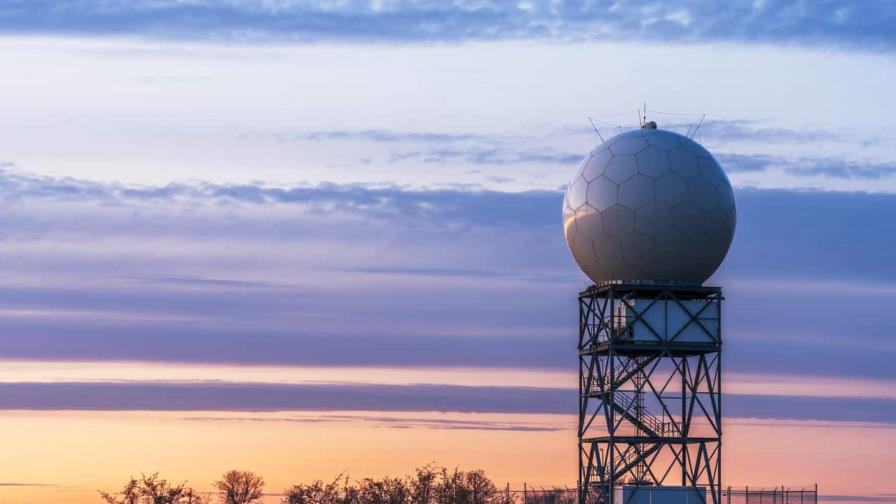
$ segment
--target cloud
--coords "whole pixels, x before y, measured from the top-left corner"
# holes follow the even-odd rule
[[[572,415],[576,407],[575,389],[412,384],[408,385],[381,385],[354,383],[326,384],[212,383],[130,382],[126,383],[106,382],[58,382],[54,383],[0,383],[0,410],[182,411],[362,411],[565,414]],[[725,394],[725,416],[776,419],[893,423],[896,416],[896,400],[865,398],[835,398],[792,396],[762,396]],[[448,423],[426,421],[428,428],[469,428],[502,430],[513,426],[503,423],[483,424],[466,422]],[[395,420],[373,417],[372,421],[399,427],[422,422],[411,418]],[[340,420],[356,420],[350,415]]]
[[[420,411],[498,413],[567,413],[575,403],[574,391],[561,389],[482,387],[443,385],[412,385],[326,384],[312,385],[211,383],[67,383],[0,383],[0,409],[52,410],[235,411]]]
[[[569,369],[575,343],[576,293],[588,285],[569,257],[558,225],[562,195],[559,191],[505,192],[459,189],[412,190],[391,186],[334,185],[279,187],[203,183],[140,187],[4,173],[0,173],[0,314],[5,322],[0,342],[3,357],[54,360],[128,360],[315,365],[471,366]],[[896,244],[896,195],[807,191],[743,189],[737,190],[738,230],[727,261],[712,281],[726,287],[726,370],[894,379],[891,305],[896,299],[896,269],[890,256]]]
[[[554,221],[548,215],[537,215],[529,210],[531,203],[554,202],[558,196],[555,191],[531,191],[526,193],[530,198],[521,199],[512,194],[493,191],[427,190],[410,190],[397,187],[375,187],[360,185],[319,184],[315,186],[267,187],[258,184],[222,185],[203,183],[192,185],[176,184],[154,187],[127,186],[115,184],[105,184],[69,178],[54,178],[19,174],[0,171],[0,199],[10,203],[32,200],[72,202],[92,202],[106,204],[132,204],[144,202],[180,202],[193,201],[208,204],[236,203],[245,204],[285,204],[301,207],[310,212],[355,213],[366,217],[419,218],[429,214],[438,219],[460,219],[468,223],[477,223],[477,214],[487,218],[490,224],[527,219],[529,223]]]
[[[560,153],[547,149],[540,151],[521,151],[510,148],[478,147],[467,147],[432,149],[422,151],[400,152],[394,154],[391,160],[395,161],[416,160],[429,163],[462,162],[475,165],[507,165],[527,163],[571,165],[581,161],[583,156],[577,153]]]
[[[554,132],[541,135],[492,135],[467,132],[410,132],[390,130],[323,130],[289,133],[243,134],[242,139],[267,139],[279,142],[364,142],[385,146],[390,150],[382,162],[424,164],[463,163],[470,165],[506,166],[523,164],[572,166],[582,161],[583,153],[559,150],[544,140],[545,136],[558,135],[576,138],[589,137],[594,141],[593,131],[586,128],[561,128]],[[729,173],[755,173],[778,169],[791,176],[875,180],[896,175],[896,164],[888,162],[866,162],[830,157],[799,157],[752,153],[725,152],[726,148],[740,144],[779,145],[802,146],[838,142],[852,142],[847,136],[827,130],[806,128],[793,129],[764,126],[762,122],[746,120],[711,120],[703,123],[699,130],[699,139],[721,145],[716,156]],[[697,122],[684,123],[672,121],[667,123],[661,121],[662,127],[684,134],[692,131]],[[365,154],[360,161],[368,164],[376,154]],[[605,132],[604,138],[608,138],[617,132]],[[511,181],[505,177],[498,181]],[[671,118],[681,114],[670,114]]]
[[[378,129],[370,129],[366,130],[322,130],[291,134],[279,133],[260,135],[243,135],[243,139],[252,137],[269,138],[281,142],[310,141],[334,141],[355,140],[386,143],[403,142],[426,143],[448,143],[460,141],[479,140],[491,138],[470,133],[422,132],[406,132]]]
[[[784,160],[765,155],[751,155],[727,153],[719,153],[714,156],[728,173],[739,173],[762,172],[773,167]]]
[[[547,146],[532,148],[534,138],[520,135],[492,135],[456,132],[409,132],[379,129],[375,130],[324,130],[295,133],[269,133],[257,135],[241,135],[245,139],[269,139],[279,142],[338,142],[355,141],[389,145],[392,149],[386,162],[394,163],[411,161],[429,163],[461,162],[476,165],[505,165],[526,163],[571,165],[581,161],[583,155],[579,153],[564,153]]]
[[[381,267],[372,267],[368,268],[362,267],[346,270],[355,272],[376,274],[393,275],[410,275],[430,277],[451,277],[474,278],[494,278],[508,275],[508,273],[484,270],[480,270],[457,268],[440,268],[436,267],[424,268]]]
[[[896,17],[896,9],[890,2],[880,1],[847,7],[831,0],[793,3],[780,1],[760,2],[741,0],[720,4],[707,0],[689,0],[668,4],[642,0],[626,3],[624,7],[611,2],[508,3],[495,0],[476,2],[430,0],[424,1],[398,0],[387,3],[359,0],[335,4],[309,1],[271,2],[248,0],[180,2],[173,0],[55,2],[48,0],[6,2],[0,14],[0,29],[7,33],[40,33],[90,35],[137,35],[164,38],[307,42],[325,40],[402,42],[516,39],[548,39],[566,41],[596,39],[698,42],[711,41],[775,42],[854,47],[876,50],[892,48],[895,39],[891,27]]]
[[[738,417],[769,418],[788,420],[812,420],[878,422],[892,424],[896,414],[896,401],[884,399],[835,398],[792,396],[759,396],[726,394],[724,398],[724,411],[726,416]]]
[[[799,177],[814,177],[819,176],[844,179],[853,179],[876,180],[896,175],[896,163],[859,162],[833,158],[799,158],[793,159],[777,156],[754,154],[742,154],[720,153],[715,156],[727,172],[736,173],[765,172],[769,170],[778,169],[789,175]]]
[[[860,163],[828,158],[820,159],[801,159],[777,164],[783,167],[785,172],[798,176],[822,176],[849,179],[863,179],[876,180],[896,174],[896,163]]]
[[[420,429],[495,431],[528,432],[544,432],[566,430],[566,427],[519,421],[458,420],[451,419],[404,416],[403,417],[336,414],[297,417],[239,416],[222,417],[218,416],[198,417],[185,417],[186,420],[204,422],[255,422],[318,423],[369,423],[381,427],[393,429]]]
[[[263,288],[276,287],[277,284],[266,282],[256,282],[227,279],[213,278],[182,277],[158,276],[144,276],[142,277],[134,277],[133,281],[150,284],[175,285],[179,285],[203,287],[245,288]]]
[[[0,482],[0,487],[56,487],[61,485],[56,484],[46,483],[32,483],[10,482]]]
[[[776,128],[763,126],[760,122],[748,120],[709,120],[703,122],[697,131],[700,137],[707,140],[733,142],[749,141],[767,143],[825,142],[843,140],[843,135],[826,130],[806,128],[798,129]]]
[[[36,312],[36,317],[17,320],[6,312],[7,330],[1,337],[4,358],[60,360],[127,360],[134,361],[301,365],[378,365],[439,367],[480,366],[524,368],[568,367],[572,345],[558,344],[558,330],[510,329],[501,332],[493,321],[465,327],[449,324],[445,317],[459,316],[459,308],[443,308],[442,313],[432,315],[431,327],[409,316],[409,324],[389,323],[385,318],[400,317],[402,309],[426,310],[425,302],[414,303],[409,297],[396,296],[393,301],[383,302],[385,314],[370,313],[377,308],[352,297],[351,302],[365,326],[352,328],[352,316],[343,313],[344,320],[336,320],[340,298],[328,295],[316,306],[301,306],[310,294],[303,294],[291,303],[277,302],[279,295],[257,296],[223,296],[219,294],[191,296],[171,292],[171,304],[181,303],[180,311],[189,314],[178,318],[162,313],[147,314],[142,317],[116,318],[115,311],[91,313],[82,307],[72,310],[69,317],[54,320],[53,311]],[[127,314],[127,298],[115,302],[111,292],[107,304],[118,307],[118,314]],[[216,304],[222,312],[218,317],[209,317],[203,305]],[[136,301],[150,304],[151,292],[144,292]],[[269,300],[274,307],[265,309],[258,306]],[[308,328],[289,329],[289,325],[300,326],[304,321]],[[514,341],[519,348],[508,349],[508,340]],[[451,292],[450,305],[459,304]],[[483,320],[483,315],[468,313],[472,317]],[[237,307],[240,298],[249,306]],[[406,325],[422,326],[415,332]],[[503,311],[514,312],[519,308],[511,307]],[[378,304],[374,298],[366,303]],[[77,322],[78,327],[66,328]],[[82,302],[68,302],[83,306]]]

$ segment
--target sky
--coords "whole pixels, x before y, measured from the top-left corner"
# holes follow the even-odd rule
[[[89,0],[73,1],[0,1],[0,444],[0,504],[98,502],[96,490],[116,490],[131,476],[151,472],[207,490],[223,471],[239,467],[263,473],[272,492],[315,478],[397,475],[434,461],[448,467],[481,468],[503,485],[573,485],[576,473],[576,294],[589,285],[566,251],[559,221],[564,189],[581,158],[604,138],[636,126],[639,107],[662,127],[682,131],[699,123],[696,139],[715,154],[735,187],[739,223],[728,258],[709,282],[724,287],[725,486],[819,486],[828,502],[896,502],[896,340],[896,266],[896,138],[891,125],[896,107],[896,1],[509,1]]]

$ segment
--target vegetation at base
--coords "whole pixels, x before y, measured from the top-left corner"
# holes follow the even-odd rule
[[[173,484],[155,474],[130,479],[120,491],[114,494],[100,491],[100,495],[106,504],[254,504],[278,502],[282,504],[520,504],[573,504],[574,496],[563,490],[532,492],[528,498],[518,492],[510,492],[508,488],[500,488],[481,470],[466,471],[428,465],[415,470],[414,474],[403,477],[366,478],[352,481],[348,476],[340,475],[328,482],[317,480],[310,483],[295,484],[278,494],[264,494],[265,481],[262,477],[249,471],[229,471],[213,484],[218,492],[202,494],[189,487],[185,483]]]

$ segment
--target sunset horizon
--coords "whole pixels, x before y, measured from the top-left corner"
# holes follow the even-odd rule
[[[888,304],[896,298],[896,139],[892,125],[896,7],[893,2],[657,1],[213,0],[0,1],[0,251],[0,504],[78,504],[127,502],[144,504],[151,486],[182,493],[161,504],[375,504],[353,493],[381,491],[389,504],[618,504],[634,488],[630,504],[756,504],[740,491],[774,491],[774,502],[896,503],[896,316]],[[248,497],[227,497],[234,484],[256,485]]]

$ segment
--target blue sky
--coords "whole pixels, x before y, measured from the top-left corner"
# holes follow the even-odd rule
[[[587,120],[592,116],[604,137],[634,126],[642,102],[661,127],[684,130],[705,116],[696,138],[716,155],[735,186],[739,225],[728,259],[710,281],[725,288],[726,371],[734,383],[758,376],[809,384],[875,384],[861,395],[733,392],[725,407],[731,417],[872,422],[894,427],[896,383],[896,320],[890,307],[896,300],[896,136],[893,132],[896,1],[571,2],[411,1],[0,1],[0,280],[0,358],[53,363],[70,361],[259,366],[408,367],[430,373],[462,367],[573,373],[577,292],[588,284],[565,250],[560,223],[562,193],[580,158],[600,141]],[[280,383],[130,382],[111,375],[59,381],[32,376],[0,382],[0,409],[308,410],[429,411],[560,413],[575,382],[520,386],[437,383]]]
[[[847,45],[857,49],[886,50],[893,48],[894,37],[890,26],[896,16],[896,8],[891,1],[862,2],[761,0],[718,3],[706,0],[667,2],[635,0],[626,3],[606,0],[537,2],[403,0],[357,0],[322,2],[302,0],[270,1],[257,0],[197,1],[63,1],[7,1],[0,26],[11,32],[27,34],[141,35],[165,38],[313,42],[324,40],[371,42],[457,42],[473,40],[542,39],[569,42],[596,40],[699,41],[778,42],[824,45]]]

